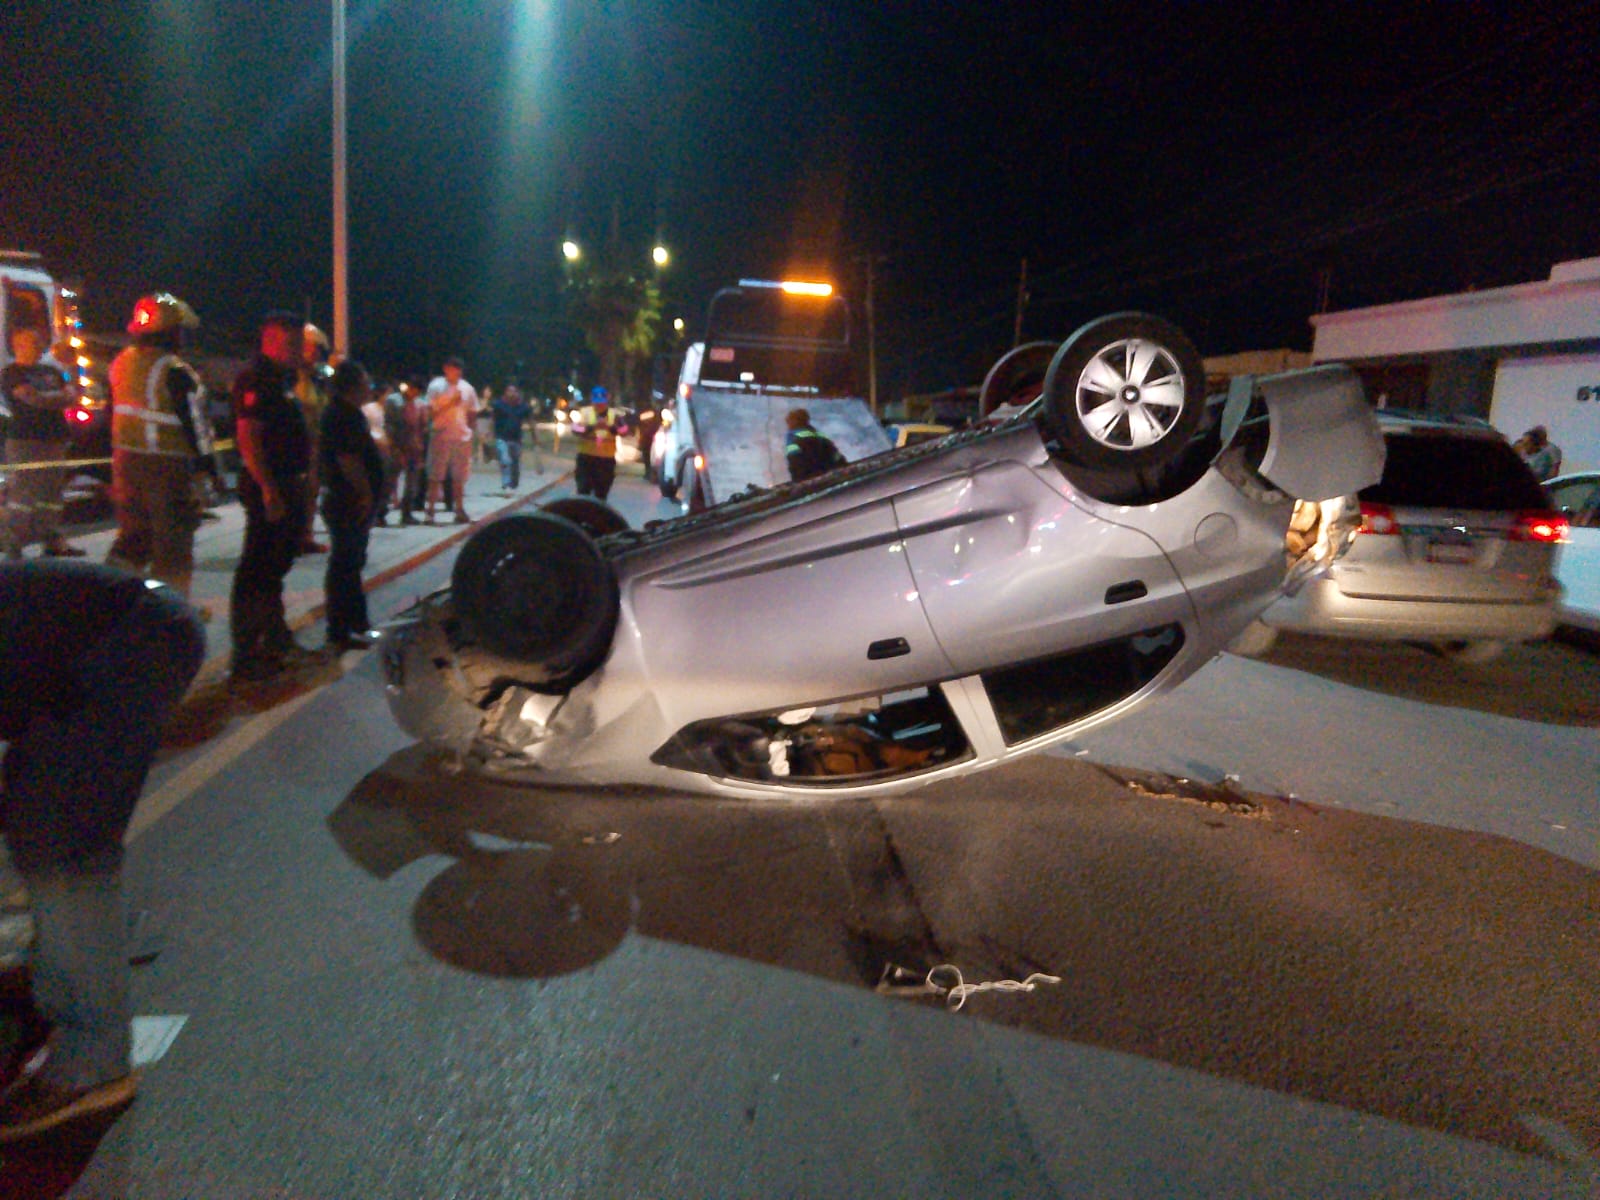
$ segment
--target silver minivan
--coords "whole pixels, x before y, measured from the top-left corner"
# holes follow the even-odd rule
[[[1531,471],[1497,430],[1476,420],[1390,411],[1377,412],[1387,454],[1381,481],[1336,504],[1359,504],[1360,525],[1351,547],[1326,573],[1272,604],[1232,647],[1239,653],[1262,654],[1282,630],[1380,640],[1421,641],[1462,662],[1487,661],[1510,644],[1545,637],[1554,630],[1561,591],[1554,570],[1557,546],[1566,536],[1567,520],[1555,511]]]

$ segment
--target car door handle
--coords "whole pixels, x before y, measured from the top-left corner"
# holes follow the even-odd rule
[[[909,642],[903,636],[875,641],[869,645],[867,655],[870,660],[879,660],[902,656],[910,653]]]
[[[1146,586],[1141,580],[1131,580],[1111,586],[1105,593],[1104,602],[1109,606],[1143,598],[1148,594]]]

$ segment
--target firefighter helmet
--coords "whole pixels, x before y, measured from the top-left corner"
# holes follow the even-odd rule
[[[182,328],[192,329],[198,327],[200,323],[198,316],[186,302],[169,293],[155,293],[142,297],[135,305],[131,319],[127,327],[128,333],[134,335],[169,332]]]

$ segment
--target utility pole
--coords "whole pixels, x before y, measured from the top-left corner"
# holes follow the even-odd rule
[[[1028,300],[1027,283],[1027,274],[1028,260],[1024,256],[1021,261],[1017,293],[1014,329],[1013,347],[1019,346],[1022,341],[1022,329],[1025,309]]]
[[[346,165],[345,59],[346,43],[345,0],[332,0],[333,152],[333,354],[340,360],[348,358],[350,346],[348,295],[348,251]]]
[[[867,280],[866,307],[868,327],[869,371],[869,407],[875,419],[879,417],[879,405],[877,389],[876,340],[875,333],[874,278],[874,259],[870,254],[867,258]]]
[[[867,320],[869,371],[869,407],[875,418],[880,416],[877,381],[875,318],[875,267],[888,261],[887,256],[868,254],[855,256],[856,260],[865,264],[866,274],[865,304]]]

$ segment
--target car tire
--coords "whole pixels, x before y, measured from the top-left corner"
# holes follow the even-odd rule
[[[567,496],[549,502],[540,506],[542,511],[569,520],[581,528],[593,538],[597,539],[615,533],[625,531],[629,528],[628,520],[614,508],[599,499],[588,496]]]
[[[576,522],[541,512],[513,515],[487,524],[466,541],[452,571],[451,582],[455,614],[467,638],[497,654],[540,666],[551,680],[573,684],[601,662],[610,646],[618,615],[617,587],[609,564],[600,554],[591,538]]]
[[[1229,652],[1242,657],[1258,658],[1268,653],[1278,641],[1278,630],[1257,619],[1253,621],[1230,642],[1227,648]]]
[[[673,500],[677,497],[679,486],[677,477],[664,469],[658,471],[657,484],[661,497],[666,500]],[[663,461],[663,469],[667,465]]]
[[[984,419],[1002,405],[1026,405],[1041,394],[1051,363],[1060,346],[1052,342],[1033,342],[1016,347],[997,360],[985,377],[980,390],[978,406],[979,418]]]
[[[1183,454],[1200,424],[1205,406],[1204,365],[1195,347],[1175,324],[1149,314],[1123,313],[1103,317],[1080,328],[1056,352],[1045,378],[1043,397],[1046,422],[1068,460],[1093,469],[1143,471],[1165,467]]]

